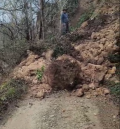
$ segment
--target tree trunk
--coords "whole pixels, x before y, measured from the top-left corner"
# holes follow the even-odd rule
[[[28,10],[28,2],[26,1],[24,2],[24,6],[25,20],[26,27],[25,32],[26,36],[26,40],[30,40],[30,36],[29,32],[30,28],[29,27],[29,23],[28,12],[27,8]]]
[[[40,28],[39,35],[39,39],[43,38],[42,37],[42,23],[40,19]]]
[[[41,18],[40,25],[40,32],[39,37],[42,37],[43,40],[45,39],[45,25],[44,21],[45,23],[44,16],[44,0],[40,0],[40,10],[41,16],[40,20]],[[42,30],[42,31],[41,32],[41,30]],[[42,36],[41,35],[42,33]]]

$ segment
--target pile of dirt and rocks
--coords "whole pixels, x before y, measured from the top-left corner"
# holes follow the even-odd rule
[[[96,96],[100,95],[104,96],[110,93],[110,92],[107,88],[101,87],[99,86],[104,84],[103,83],[103,82],[110,79],[114,78],[114,80],[117,84],[119,82],[118,78],[115,77],[116,69],[116,67],[114,63],[112,63],[108,60],[109,54],[118,53],[119,51],[119,46],[117,45],[118,41],[119,33],[119,21],[117,17],[112,18],[112,17],[116,10],[117,12],[116,5],[113,8],[110,4],[109,6],[105,4],[105,5],[100,6],[99,10],[95,10],[95,13],[96,11],[98,16],[100,14],[105,15],[109,15],[108,19],[106,19],[104,26],[99,28],[99,25],[97,31],[92,32],[93,30],[88,34],[86,33],[89,28],[85,28],[93,23],[86,21],[82,25],[76,32],[66,36],[65,41],[66,42],[72,45],[70,52],[64,53],[64,52],[58,56],[55,57],[57,58],[52,57],[55,53],[53,52],[58,52],[58,49],[55,51],[50,50],[40,56],[39,54],[39,56],[30,51],[29,50],[27,59],[23,60],[15,69],[13,73],[14,78],[22,78],[29,82],[30,86],[30,92],[33,94],[30,96],[40,97],[38,98],[44,97],[46,93],[50,93],[54,88],[55,90],[62,89],[75,89],[75,91],[73,91],[73,95],[80,97],[84,95],[86,95],[88,99],[92,96]],[[37,70],[39,70],[40,71],[43,66],[44,68],[44,74],[39,73],[42,78],[41,80],[38,80],[37,76]],[[106,9],[108,13],[102,10]],[[77,35],[78,36],[79,36],[77,40],[76,42]],[[94,19],[92,15],[91,19]],[[75,35],[75,39],[74,41],[74,37]],[[111,21],[110,19],[111,16]],[[92,27],[93,29],[93,24]]]
[[[52,52],[51,50],[46,53],[44,53],[41,57],[35,54],[31,51],[28,50],[28,57],[25,59],[16,67],[11,75],[14,78],[19,78],[23,79],[28,83],[30,88],[29,89],[30,96],[32,96],[40,98],[44,96],[44,94],[50,91],[51,91],[51,87],[47,84],[43,83],[42,82],[38,80],[37,76],[40,76],[38,75],[37,74],[37,70],[40,70],[43,66],[46,70],[47,68],[50,64],[51,63],[50,59],[51,59]],[[44,77],[43,78],[44,80]]]
[[[14,78],[22,78],[28,82],[30,87],[29,90],[30,96],[38,98],[42,98],[47,94],[54,90],[57,90],[62,89],[60,90],[66,89],[71,90],[75,89],[75,91],[73,91],[73,95],[75,95],[79,97],[81,97],[85,94],[87,98],[90,98],[92,94],[93,95],[96,96],[101,95],[105,95],[109,94],[109,90],[105,88],[99,87],[99,82],[102,81],[104,76],[107,71],[107,69],[103,72],[104,69],[102,69],[101,65],[97,65],[89,64],[88,67],[89,72],[87,73],[86,71],[88,70],[83,69],[81,63],[74,58],[70,56],[66,55],[61,56],[54,61],[53,62],[49,61],[42,57],[42,58],[39,57],[31,52],[27,59],[20,63],[20,64],[14,71]],[[42,78],[42,80],[38,80],[36,72],[39,68],[39,70],[44,66],[45,69],[44,74]],[[93,73],[95,68],[97,70],[95,74],[96,74],[96,80],[94,80],[95,78],[90,75],[92,75],[90,70],[92,70]],[[83,76],[83,74],[89,75],[88,76],[88,77]]]

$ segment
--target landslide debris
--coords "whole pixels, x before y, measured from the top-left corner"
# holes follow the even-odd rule
[[[119,47],[118,43],[119,37],[119,21],[115,14],[118,10],[118,5],[115,4],[114,6],[111,4],[105,3],[95,10],[94,13],[89,20],[84,22],[79,29],[74,32],[69,34],[65,37],[60,39],[63,40],[57,45],[53,51],[51,50],[39,56],[30,51],[27,59],[23,60],[18,67],[17,66],[13,73],[14,78],[22,78],[29,82],[31,88],[30,89],[31,96],[42,98],[48,93],[49,93],[54,89],[71,89],[75,88],[76,90],[72,93],[75,95],[81,97],[85,94],[88,99],[92,96],[96,96],[100,95],[104,96],[109,94],[111,92],[106,88],[99,86],[104,84],[104,81],[114,79],[118,84],[119,80],[115,74],[117,69],[114,63],[109,61],[109,54],[119,54]],[[36,71],[41,69],[44,65],[45,70],[41,81],[37,80]],[[103,20],[101,23],[97,23],[101,16]],[[95,23],[95,28],[94,26]]]
[[[75,88],[76,84],[83,82],[81,81],[80,72],[81,74],[81,69],[76,60],[73,58],[72,57],[63,55],[63,56],[60,57],[56,60],[51,63],[46,72],[47,73],[45,73],[48,79],[48,82],[47,82],[52,88],[57,90],[60,89],[70,89],[68,90]]]

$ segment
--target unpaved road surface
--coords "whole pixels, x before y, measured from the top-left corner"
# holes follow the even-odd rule
[[[28,99],[23,100],[19,105],[19,107],[15,109],[15,111],[11,113],[10,114],[7,119],[7,120],[3,122],[0,126],[0,129],[117,129],[117,127],[114,128],[111,124],[111,121],[108,125],[108,126],[102,124],[102,121],[100,120],[99,113],[100,112],[93,99],[78,98],[73,96],[69,96],[68,93],[62,92],[60,92],[49,96],[49,98],[46,98],[42,100]]]

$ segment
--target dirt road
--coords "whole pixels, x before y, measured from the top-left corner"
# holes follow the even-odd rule
[[[113,127],[111,121],[108,125],[108,126],[102,124],[102,122],[100,119],[100,113],[99,109],[96,105],[94,100],[91,99],[79,98],[73,96],[69,96],[69,94],[65,92],[60,92],[55,94],[54,94],[40,101],[41,100],[30,99],[26,99],[19,104],[19,106],[14,112],[10,113],[10,114],[6,122],[5,122],[0,125],[0,129],[118,129]]]

